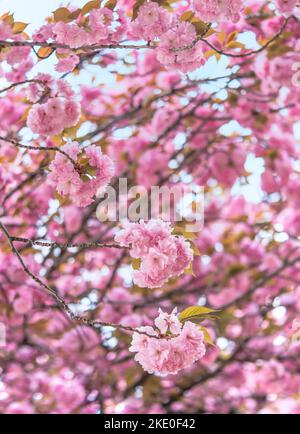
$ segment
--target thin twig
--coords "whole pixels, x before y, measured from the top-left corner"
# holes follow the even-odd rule
[[[51,295],[71,320],[91,327],[95,329],[98,329],[104,326],[111,327],[131,332],[136,332],[140,334],[147,335],[148,337],[155,338],[159,339],[159,336],[152,336],[145,332],[133,327],[96,320],[91,320],[85,317],[78,315],[74,314],[74,313],[62,297],[56,291],[34,274],[30,270],[26,265],[22,257],[19,252],[14,245],[14,241],[4,224],[0,220],[0,228],[4,234],[14,255],[15,255],[21,265],[24,272],[34,281]]]
[[[56,147],[38,146],[26,145],[18,142],[18,141],[11,139],[6,138],[2,136],[0,136],[0,140],[10,143],[19,148],[28,149],[26,150],[41,151],[58,152],[62,154],[73,164],[75,169],[78,171],[78,166],[76,162],[72,159],[69,154],[64,151],[60,148],[55,146]]]
[[[107,248],[112,248],[123,249],[125,248],[119,245],[120,244],[112,243],[90,242],[82,243],[76,244],[78,243],[62,243],[50,241],[44,241],[34,240],[22,237],[18,237],[10,236],[11,240],[17,242],[28,243],[32,245],[35,245],[43,247],[49,247],[72,248],[100,248],[98,247]]]

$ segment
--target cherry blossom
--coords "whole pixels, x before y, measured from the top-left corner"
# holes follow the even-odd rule
[[[155,321],[155,324],[158,330],[154,329],[150,326],[137,328],[139,330],[147,333],[147,335],[142,335],[138,333],[133,334],[131,346],[129,350],[136,353],[135,358],[143,367],[148,373],[156,373],[161,375],[176,374],[181,370],[186,368],[203,357],[205,353],[204,336],[198,326],[187,320],[182,327],[176,316],[174,311],[169,315],[161,311]]]
[[[48,178],[51,183],[56,186],[57,192],[63,196],[70,196],[74,203],[82,208],[93,202],[93,198],[99,189],[104,188],[110,181],[114,173],[114,165],[111,159],[106,155],[102,154],[101,150],[96,145],[91,145],[85,149],[84,154],[87,159],[87,163],[94,173],[92,175],[84,173],[85,167],[81,167],[80,162],[75,166],[79,157],[84,158],[81,153],[78,143],[74,142],[65,145],[61,148],[73,161],[68,160],[66,155],[59,153],[56,154],[55,158],[49,167],[51,172]]]
[[[30,111],[28,115],[28,127],[33,131],[31,132],[45,136],[55,135],[59,134],[66,128],[74,126],[78,122],[80,114],[80,105],[74,101],[70,100],[66,100],[56,97],[50,99],[46,103],[40,104],[36,104]]]
[[[133,22],[132,26],[132,30],[134,34],[137,38],[148,40],[152,40],[163,35],[167,31],[172,28],[176,20],[174,16],[166,11],[163,7],[159,6],[158,3],[153,2],[145,2],[139,9],[137,17]]]
[[[130,255],[141,260],[140,269],[134,270],[133,275],[134,282],[141,287],[155,288],[160,287],[172,277],[176,276],[180,276],[189,265],[193,258],[193,252],[188,242],[181,236],[173,236],[170,224],[161,220],[153,220],[146,223],[143,221],[136,223],[132,223],[128,222],[124,224],[124,228],[114,238],[121,246],[130,247]]]
[[[163,34],[158,45],[157,54],[158,60],[165,66],[169,68],[174,68],[186,72],[196,69],[197,65],[200,66],[205,62],[200,44],[193,44],[196,39],[196,32],[194,26],[187,22],[181,22]]]
[[[207,21],[218,21],[222,19],[230,19],[234,22],[239,21],[240,16],[240,12],[244,3],[243,0],[220,0],[222,1],[214,0],[194,0],[194,6],[196,11],[199,15],[202,20]]]

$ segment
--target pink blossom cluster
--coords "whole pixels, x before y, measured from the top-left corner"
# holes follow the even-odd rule
[[[4,52],[1,52],[1,65],[3,65],[5,60],[7,64],[5,68],[1,68],[0,73],[1,76],[5,77],[5,79],[11,82],[18,82],[26,79],[27,74],[32,68],[34,63],[31,57],[31,52],[30,47],[24,46],[13,46]],[[0,40],[12,39],[19,41],[22,39],[19,34],[15,35],[13,32],[11,26],[10,26],[0,20]]]
[[[80,59],[79,56],[73,54],[69,54],[69,53],[64,56],[66,57],[61,57],[55,67],[56,71],[64,73],[65,72],[69,72],[73,71],[76,66],[80,63]]]
[[[38,74],[34,82],[30,84],[27,94],[28,99],[36,104],[31,109],[28,114],[27,125],[33,132],[42,136],[47,136],[56,135],[62,133],[64,129],[76,125],[79,120],[81,111],[81,106],[74,98],[74,93],[68,82],[62,79],[55,80],[47,74]],[[43,101],[47,100],[40,104],[39,101]]]
[[[299,0],[275,0],[275,4],[278,11],[279,12],[285,16],[288,16],[294,14],[297,16],[297,11],[299,17],[299,7],[300,5]]]
[[[172,229],[169,223],[156,218],[146,223],[143,221],[136,223],[126,222],[123,229],[115,236],[115,241],[122,246],[130,248],[130,254],[132,258],[141,259],[140,268],[133,271],[133,279],[135,283],[141,287],[155,288],[163,286],[171,277],[180,276],[189,265],[193,259],[193,251],[187,241],[181,236],[176,236],[172,234]]]
[[[204,343],[204,337],[203,333],[197,325],[189,321],[187,321],[182,325],[177,316],[177,308],[175,308],[170,315],[159,309],[159,316],[154,320],[155,328],[148,326],[138,328],[142,333],[134,332],[130,349],[131,352],[136,352],[135,359],[142,365],[143,369],[151,374],[155,373],[164,376],[170,374],[176,374],[181,370],[191,366],[195,362],[199,360],[205,355],[206,349]]]
[[[175,14],[170,13],[156,3],[150,1],[143,4],[140,8],[136,19],[133,23],[133,34],[139,38],[148,40],[152,40],[159,37],[160,38],[156,52],[157,58],[162,64],[168,68],[178,69],[184,72],[191,71],[204,64],[205,60],[202,50],[196,40],[197,36],[195,28],[190,22],[180,22]]]
[[[91,45],[97,43],[107,42],[111,29],[111,24],[113,20],[113,14],[111,10],[107,8],[101,8],[97,9],[94,9],[90,12],[88,22],[88,29],[76,23],[67,23],[60,21],[53,26],[52,31],[54,38],[58,43],[65,44],[71,48],[78,48],[87,45]]]
[[[200,18],[204,21],[219,21],[223,19],[227,19],[235,22],[239,21],[240,17],[240,13],[242,9],[243,5],[243,0],[194,0],[194,7],[196,11]]]
[[[37,104],[29,111],[27,122],[27,126],[35,133],[44,136],[56,135],[62,133],[64,129],[76,125],[80,116],[80,104],[73,100],[68,100],[58,97],[49,99],[45,104]]]
[[[27,97],[30,102],[36,103],[42,100],[44,101],[50,98],[59,97],[67,99],[74,99],[75,93],[70,84],[64,79],[55,79],[49,74],[43,73],[39,73],[31,80],[27,90]]]
[[[258,76],[262,81],[262,87],[265,92],[272,92],[276,91],[279,83],[282,86],[289,86],[290,83],[293,84],[294,65],[299,61],[299,55],[295,53],[290,54],[284,58],[277,56],[271,63],[265,53],[260,54],[262,55],[257,56],[255,63],[255,70]]]
[[[77,142],[72,142],[65,145],[61,148],[74,162],[76,166],[66,156],[59,152],[56,153],[55,158],[49,167],[51,171],[49,178],[50,183],[55,186],[59,194],[63,196],[69,196],[74,203],[80,207],[84,207],[93,202],[93,198],[98,190],[107,186],[114,174],[114,166],[113,162],[108,156],[103,154],[100,148],[95,145],[90,145],[82,152]],[[80,165],[80,159],[84,161],[84,164]]]
[[[56,66],[56,70],[60,72],[68,72],[73,70],[78,64],[80,60],[78,56],[72,52],[72,49],[97,44],[107,44],[112,42],[113,35],[118,32],[112,26],[114,18],[112,10],[106,7],[91,10],[86,21],[82,20],[82,16],[72,22],[59,21],[55,23],[50,23],[41,27],[33,36],[34,41],[45,42],[51,40],[66,46],[58,50],[59,60]],[[63,53],[63,57],[59,56]]]
[[[157,58],[162,64],[168,68],[174,68],[186,72],[192,71],[206,62],[201,48],[200,47],[199,43],[195,43],[197,37],[195,29],[191,23],[185,22],[180,22],[161,37],[157,50]]]
[[[17,127],[17,123],[20,119],[26,107],[24,104],[13,95],[9,95],[6,99],[2,98],[0,101],[0,134],[7,134],[8,131],[14,131]]]
[[[132,29],[133,35],[139,38],[150,41],[156,38],[160,37],[166,32],[171,29],[176,22],[175,16],[162,7],[156,3],[151,1],[149,2],[145,2],[139,9],[137,17],[132,24]]]
[[[82,25],[79,18],[75,21],[69,23],[63,21],[59,21],[55,23],[50,23],[42,26],[33,36],[34,40],[40,42],[45,42],[51,39],[58,43],[66,45],[66,48],[76,49],[77,48],[98,43],[107,43],[109,37],[112,32],[113,13],[110,9],[103,7],[105,8],[91,9],[87,22]]]

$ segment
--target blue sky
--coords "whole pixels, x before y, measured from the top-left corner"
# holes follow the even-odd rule
[[[21,21],[28,22],[35,27],[39,25],[44,17],[51,14],[52,11],[59,7],[62,3],[66,6],[67,1],[55,0],[0,0],[0,10],[1,14],[8,11],[15,11],[15,19]],[[79,6],[83,6],[88,0],[73,0],[72,4]]]

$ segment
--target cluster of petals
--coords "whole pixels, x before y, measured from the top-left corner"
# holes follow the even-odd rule
[[[98,43],[107,42],[112,31],[113,13],[110,9],[103,7],[105,8],[94,9],[89,13],[88,22],[83,26],[79,24],[81,23],[76,21],[68,23],[61,21],[42,26],[34,35],[34,40],[41,42],[45,42],[50,39],[60,44],[66,45],[66,48],[77,49],[77,48]]]
[[[99,189],[105,188],[114,174],[114,163],[107,155],[103,154],[100,148],[95,145],[91,145],[86,148],[83,155],[77,142],[72,142],[65,145],[61,148],[65,153],[69,155],[69,160],[64,154],[57,152],[54,159],[49,167],[51,172],[48,178],[50,183],[55,186],[59,194],[63,196],[69,196],[74,204],[80,207],[85,207],[93,202],[93,198]],[[86,157],[88,166],[94,170],[93,175],[84,173],[85,167],[81,167],[78,161],[79,157]]]
[[[132,25],[132,31],[134,36],[150,41],[159,38],[158,46],[156,50],[157,58],[165,67],[173,69],[178,69],[184,72],[191,71],[202,65],[205,61],[202,51],[197,43],[195,43],[197,36],[195,28],[190,22],[180,22],[175,14],[171,14],[165,9],[154,2],[149,1],[143,4],[140,8],[137,16]]]
[[[116,234],[115,239],[121,246],[129,247],[131,257],[142,260],[139,269],[134,270],[133,275],[134,283],[141,287],[155,288],[163,286],[170,278],[181,275],[193,259],[193,252],[189,243],[181,236],[176,236],[172,234],[172,229],[169,223],[158,219],[154,219],[146,223],[142,220],[138,223],[126,222],[123,229]]]
[[[285,16],[289,16],[293,14],[294,14],[299,17],[299,7],[300,5],[299,0],[275,0],[276,9],[283,15]]]
[[[144,370],[151,374],[155,373],[163,376],[171,374],[176,374],[181,370],[190,366],[195,362],[199,360],[205,355],[206,349],[204,343],[204,337],[203,333],[197,325],[189,321],[182,324],[176,315],[177,309],[175,308],[170,315],[159,309],[159,314],[155,321],[155,328],[148,326],[138,328],[138,331],[133,334],[131,345],[129,350],[136,353],[135,360],[140,363]]]
[[[35,76],[30,84],[29,84],[27,92],[27,97],[30,102],[34,103],[38,102],[42,99],[53,97],[59,97],[69,99],[74,99],[74,91],[68,82],[64,79],[55,79],[49,74],[44,73],[40,73]]]
[[[37,104],[29,111],[27,122],[27,126],[35,133],[44,136],[56,135],[62,133],[64,129],[76,125],[79,120],[80,114],[80,104],[73,100],[69,100],[58,97],[51,98],[45,103],[41,104]]]
[[[62,133],[65,128],[71,127],[77,124],[79,120],[81,111],[81,106],[73,97],[74,93],[68,83],[64,80],[54,80],[46,74],[40,74],[36,77],[36,81],[30,84],[27,95],[28,99],[35,103],[28,114],[27,125],[34,133],[46,136],[56,135]],[[47,98],[45,102],[40,103],[37,101],[43,101]]]
[[[17,122],[21,117],[25,110],[26,106],[13,95],[10,95],[6,98],[1,99],[0,108],[0,134],[7,134],[8,131],[16,128]],[[3,150],[3,145],[2,148]]]
[[[55,68],[57,70],[56,71],[64,73],[65,72],[69,72],[73,71],[76,66],[80,63],[80,59],[79,56],[71,54],[72,55],[67,55],[64,57],[60,58]]]
[[[111,38],[115,31],[112,25],[114,17],[112,10],[104,7],[103,8],[93,9],[89,12],[88,20],[83,26],[79,19],[72,22],[59,21],[55,23],[51,23],[44,25],[34,34],[33,39],[39,42],[46,42],[50,40],[66,46],[63,48],[66,52],[64,57],[60,59],[55,69],[60,72],[68,72],[73,70],[79,62],[79,57],[73,54],[71,50],[86,46],[97,44],[107,44],[111,42]]]
[[[137,17],[132,24],[132,31],[133,35],[139,38],[150,41],[162,35],[166,32],[171,29],[175,22],[175,16],[162,7],[158,5],[158,3],[153,2],[145,2],[139,9]]]
[[[184,72],[192,71],[205,63],[205,59],[202,50],[199,45],[199,43],[195,43],[197,36],[195,28],[190,22],[180,22],[161,37],[157,50],[157,58],[166,68],[178,69]]]
[[[240,17],[240,13],[242,9],[243,5],[243,0],[194,0],[194,6],[195,10],[199,16],[203,21],[219,21],[223,19],[227,19],[233,22],[239,21]]]

